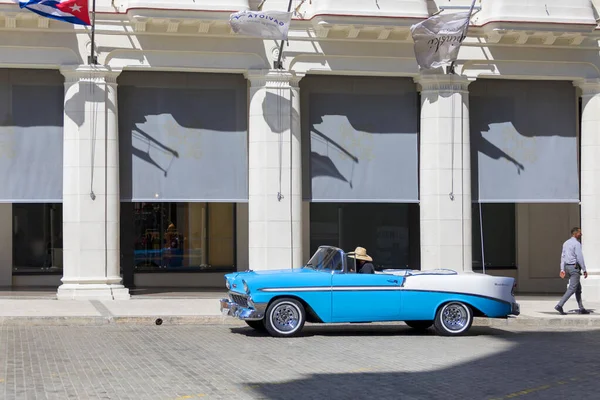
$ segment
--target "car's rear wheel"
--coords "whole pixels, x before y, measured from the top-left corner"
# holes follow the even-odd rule
[[[247,320],[245,321],[248,326],[258,331],[265,331],[265,325],[263,320],[255,320],[251,321]]]
[[[473,322],[473,313],[471,308],[467,305],[461,302],[450,302],[441,306],[437,311],[434,323],[435,329],[440,335],[447,336],[458,336],[466,333],[470,328]]]
[[[426,330],[433,325],[434,321],[428,320],[414,320],[410,321],[405,321],[405,324],[412,328],[420,331],[424,331]]]
[[[297,300],[289,298],[280,298],[272,302],[267,309],[266,315],[264,321],[266,330],[271,336],[278,337],[289,337],[296,336],[303,328],[306,318],[306,313],[302,304]]]

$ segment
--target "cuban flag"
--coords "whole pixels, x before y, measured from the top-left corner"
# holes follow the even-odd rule
[[[86,25],[91,25],[88,7],[88,0],[13,0],[19,4],[20,8],[25,8],[42,16],[73,24]]]

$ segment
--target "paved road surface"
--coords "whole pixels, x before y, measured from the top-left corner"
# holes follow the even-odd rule
[[[470,336],[461,338],[441,338],[432,333],[417,334],[400,323],[396,326],[382,325],[311,326],[306,328],[306,336],[294,339],[275,339],[255,333],[251,328],[213,325],[193,326],[133,326],[129,325],[83,326],[0,326],[0,398],[5,399],[268,399],[521,399],[596,399],[600,388],[600,331],[526,328],[510,331],[482,327],[473,329]]]

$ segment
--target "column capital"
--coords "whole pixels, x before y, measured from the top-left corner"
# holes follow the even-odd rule
[[[300,80],[305,76],[303,75],[298,75],[294,72],[270,69],[272,70],[261,69],[263,70],[247,70],[244,74],[249,81],[251,87],[256,88],[298,88]]]
[[[60,69],[61,74],[65,77],[65,85],[80,82],[84,82],[102,84],[102,83],[116,85],[118,77],[122,71],[120,70],[113,70],[104,66],[86,65],[74,65],[72,66],[62,66]]]
[[[438,93],[443,92],[460,93],[464,93],[468,92],[468,86],[474,79],[465,76],[448,74],[449,75],[420,75],[414,78],[414,81],[420,86],[419,91],[423,93],[430,92],[434,92]]]
[[[600,94],[600,79],[581,79],[573,82],[573,85],[581,89],[583,97],[588,96],[592,96]]]

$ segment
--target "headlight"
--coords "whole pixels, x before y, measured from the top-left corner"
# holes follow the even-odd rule
[[[250,290],[246,282],[245,281],[241,281],[243,282],[243,287],[245,292],[248,294],[250,293]]]
[[[226,287],[229,291],[231,287],[230,286],[229,280],[227,278],[226,281]]]

